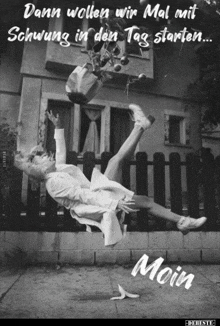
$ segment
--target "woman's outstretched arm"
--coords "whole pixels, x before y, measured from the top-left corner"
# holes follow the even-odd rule
[[[64,134],[64,130],[62,127],[61,121],[58,113],[55,118],[51,110],[49,113],[47,110],[47,114],[48,118],[53,124],[55,128],[54,133],[54,137],[56,144],[56,154],[55,158],[56,164],[65,164],[66,162],[66,144]]]

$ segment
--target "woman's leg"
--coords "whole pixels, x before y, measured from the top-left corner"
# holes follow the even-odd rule
[[[134,195],[132,199],[134,202],[135,208],[139,209],[143,209],[143,208],[148,210],[148,212],[156,217],[162,218],[167,220],[172,221],[177,223],[180,220],[181,216],[172,212],[164,207],[156,203],[150,198],[146,196],[138,195]]]
[[[154,121],[155,120],[153,116],[146,117],[141,109],[138,105],[134,104],[129,104],[129,108],[133,113],[134,120],[135,122],[134,127],[131,133],[119,150],[117,154],[112,157],[109,162],[105,172],[105,176],[109,178],[110,180],[115,181],[121,183],[122,181],[122,169],[124,161],[131,159],[135,151],[137,145],[142,135],[146,129],[150,128]]]
[[[148,213],[152,214],[153,216],[157,218],[161,218],[177,223],[177,228],[185,234],[186,234],[191,230],[189,229],[194,229],[199,227],[205,223],[207,219],[206,217],[203,217],[196,219],[189,217],[185,217],[174,213],[162,206],[156,203],[151,199],[146,196],[136,195],[134,195],[132,199],[134,200],[134,207],[132,208],[142,209],[144,208],[148,210]]]
[[[131,159],[133,155],[137,145],[144,131],[144,130],[141,126],[137,125],[135,125],[131,133],[119,150],[118,153],[111,158],[104,174],[108,179],[121,183],[122,181],[122,167],[125,160],[127,160]]]

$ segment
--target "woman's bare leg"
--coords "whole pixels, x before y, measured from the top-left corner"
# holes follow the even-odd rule
[[[149,213],[156,217],[165,219],[171,221],[176,222],[176,223],[180,220],[182,216],[179,215],[174,213],[162,206],[156,203],[150,198],[146,196],[138,195],[134,195],[133,197],[135,208],[139,209],[143,208],[148,210]]]
[[[157,218],[161,218],[177,223],[177,227],[183,234],[187,234],[190,230],[190,229],[194,229],[199,227],[205,223],[207,219],[206,217],[201,217],[197,219],[196,219],[189,217],[182,216],[174,213],[162,206],[156,203],[151,199],[146,196],[136,195],[134,195],[132,199],[134,200],[134,207],[132,208],[143,209],[147,209],[150,214]]]
[[[111,158],[104,174],[108,179],[121,183],[122,181],[122,170],[123,162],[132,158],[133,155],[137,145],[144,131],[144,130],[141,126],[137,125],[135,125],[131,133],[119,150],[118,153]]]
[[[146,117],[141,108],[141,107],[135,104],[129,104],[129,108],[133,113],[134,120],[135,122],[134,127],[131,133],[119,150],[117,154],[112,157],[109,162],[106,170],[104,174],[111,180],[121,183],[122,181],[122,169],[124,161],[131,159],[134,154],[137,145],[142,135],[146,129],[150,128],[153,123],[155,119],[153,116]]]

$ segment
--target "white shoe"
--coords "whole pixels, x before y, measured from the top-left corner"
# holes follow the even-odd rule
[[[201,226],[206,222],[207,218],[205,217],[203,217],[196,219],[188,217],[184,217],[184,216],[178,221],[177,226],[177,227],[184,235],[188,233],[191,229],[195,229],[200,227]]]
[[[133,118],[135,122],[135,124],[141,126],[144,130],[150,128],[153,123],[154,123],[155,119],[152,115],[149,115],[146,117],[141,108],[141,107],[135,104],[131,104],[130,103],[129,108],[133,113]]]

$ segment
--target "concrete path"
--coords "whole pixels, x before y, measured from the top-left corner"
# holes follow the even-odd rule
[[[143,276],[139,274],[132,277],[131,272],[134,266],[114,266],[79,266],[34,266],[20,269],[12,268],[0,268],[0,319],[19,318],[33,319],[42,318],[65,319],[69,318],[92,319],[124,319],[153,319],[169,318],[180,319],[220,319],[220,265],[180,265],[187,274],[192,272],[195,276],[190,289],[185,289],[184,285],[171,287],[169,283],[159,284],[156,279],[150,281],[149,274]],[[121,300],[110,300],[111,297],[120,295],[118,288],[118,283],[129,292],[139,294],[140,298],[132,299],[128,298]],[[178,265],[168,265],[174,271]]]

